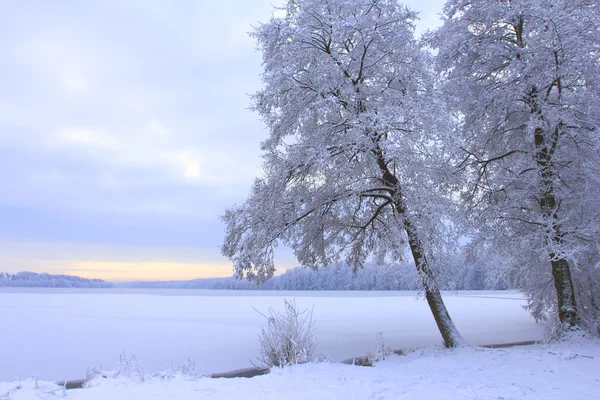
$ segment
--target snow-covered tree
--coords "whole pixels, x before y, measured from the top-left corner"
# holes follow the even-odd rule
[[[225,212],[226,236],[221,252],[234,261],[236,275],[263,281],[274,273],[273,251],[279,241],[292,247],[301,266],[317,268],[341,260],[357,270],[371,257],[381,264],[400,261],[409,249],[423,284],[424,292],[446,346],[455,346],[463,342],[443,302],[436,280],[448,253],[456,243],[455,227],[448,216],[454,207],[442,193],[451,177],[442,174],[450,169],[445,165],[443,144],[450,125],[443,106],[434,96],[430,57],[420,49],[414,38],[415,13],[391,0],[290,0],[268,23],[258,26],[253,33],[263,54],[263,89],[253,96],[253,107],[263,118],[271,134],[263,143],[265,177],[256,181],[245,204]]]
[[[596,0],[449,0],[444,7],[444,25],[433,36],[432,42],[439,52],[437,56],[439,71],[447,81],[448,100],[463,128],[461,139],[465,157],[461,165],[472,173],[466,194],[482,226],[480,241],[494,241],[488,247],[508,254],[507,259],[520,271],[520,286],[528,292],[535,317],[540,317],[549,310],[555,311],[565,328],[577,326],[581,318],[577,295],[575,280],[587,276],[598,263],[598,258],[589,259],[589,255],[597,253],[600,230],[600,140],[600,3]]]

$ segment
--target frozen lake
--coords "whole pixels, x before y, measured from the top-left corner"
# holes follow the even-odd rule
[[[251,366],[258,353],[258,334],[265,321],[253,308],[265,313],[269,307],[282,310],[284,299],[295,299],[301,309],[314,307],[313,317],[318,335],[320,353],[335,361],[362,355],[377,346],[377,332],[382,332],[385,343],[397,348],[438,345],[442,342],[425,300],[414,292],[326,292],[238,291],[151,289],[42,289],[0,288],[0,381],[11,381],[34,374],[45,380],[75,379],[83,377],[88,367],[114,368],[122,351],[135,356],[144,364],[146,372],[157,372],[193,359],[199,369],[212,373]],[[542,339],[544,326],[536,323],[522,307],[526,303],[520,293],[509,291],[444,293],[444,298],[455,324],[470,344],[488,344]]]

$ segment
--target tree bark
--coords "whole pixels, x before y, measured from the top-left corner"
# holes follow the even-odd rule
[[[558,300],[558,309],[559,319],[565,328],[570,329],[576,328],[580,322],[576,305],[574,289],[568,261],[564,258],[559,258],[559,259],[551,261],[552,267],[552,273]]]
[[[412,226],[409,220],[405,217],[404,223],[409,241],[409,245],[415,264],[423,285],[426,299],[433,315],[438,328],[444,341],[444,345],[448,348],[451,348],[465,345],[466,343],[456,328],[445,306],[439,289],[424,253],[421,243]]]
[[[555,195],[554,186],[554,173],[552,169],[552,158],[557,148],[561,129],[557,126],[551,136],[550,143],[546,143],[543,130],[539,127],[535,132],[535,144],[537,148],[536,161],[540,169],[540,174],[543,191],[538,201],[543,213],[549,219],[550,224],[547,241],[550,248],[555,248],[561,245],[563,235],[560,228],[560,220],[558,212],[558,202]],[[576,304],[574,287],[568,259],[550,250],[549,255],[557,298],[559,319],[565,329],[573,329],[579,325],[579,317]]]
[[[433,315],[446,347],[450,348],[465,345],[466,343],[456,328],[445,306],[438,286],[425,254],[424,248],[418,234],[408,216],[407,210],[402,200],[402,192],[399,180],[389,169],[381,149],[377,146],[375,152],[378,165],[382,173],[382,182],[388,187],[394,190],[394,205],[395,211],[404,222],[404,228],[407,234],[409,245],[415,264],[423,285],[426,299]]]

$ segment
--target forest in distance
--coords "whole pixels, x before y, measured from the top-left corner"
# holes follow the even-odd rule
[[[27,271],[24,271],[12,274],[0,272],[0,287],[38,287],[61,288],[112,288],[115,284],[99,279],[90,279],[69,275],[38,273]]]
[[[316,270],[298,267],[286,270],[283,274],[274,276],[263,283],[259,283],[231,278],[209,278],[184,281],[142,281],[117,284],[117,287],[142,288],[167,288],[245,290],[321,290],[325,291],[346,290],[422,290],[413,264],[403,263],[398,265],[382,266],[367,262],[364,267],[353,273],[351,268],[341,262]],[[509,278],[494,279],[486,274],[486,270],[480,265],[471,265],[470,267],[457,270],[456,278],[451,281],[444,282],[441,289],[448,290],[497,290],[512,289],[516,288],[516,283]]]
[[[21,272],[14,274],[0,273],[0,287],[108,288],[181,289],[238,290],[360,290],[422,290],[413,266],[409,263],[385,266],[369,263],[355,273],[346,265],[341,262],[316,270],[298,267],[287,270],[281,274],[274,276],[263,283],[259,283],[227,277],[219,278],[202,278],[190,280],[158,281],[136,281],[115,283],[98,279],[88,279],[75,276],[28,272]],[[442,282],[442,290],[500,290],[516,288],[515,278],[510,276],[490,277],[489,270],[480,264],[475,263],[456,267],[452,279]]]

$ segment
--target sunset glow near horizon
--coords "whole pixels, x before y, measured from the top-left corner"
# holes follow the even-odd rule
[[[249,111],[248,94],[260,89],[261,57],[248,33],[254,25],[271,17],[273,0],[201,2],[190,0],[132,0],[31,2],[25,1],[0,3],[3,23],[0,27],[2,73],[0,79],[0,168],[0,272],[32,271],[74,275],[116,281],[139,280],[181,280],[232,275],[231,262],[219,254],[224,229],[219,218],[226,208],[244,201],[254,178],[261,175],[259,144],[268,134],[258,116]],[[421,13],[418,31],[437,26],[443,0],[411,0],[404,2]],[[280,271],[297,265],[290,250],[278,251],[275,263]]]

